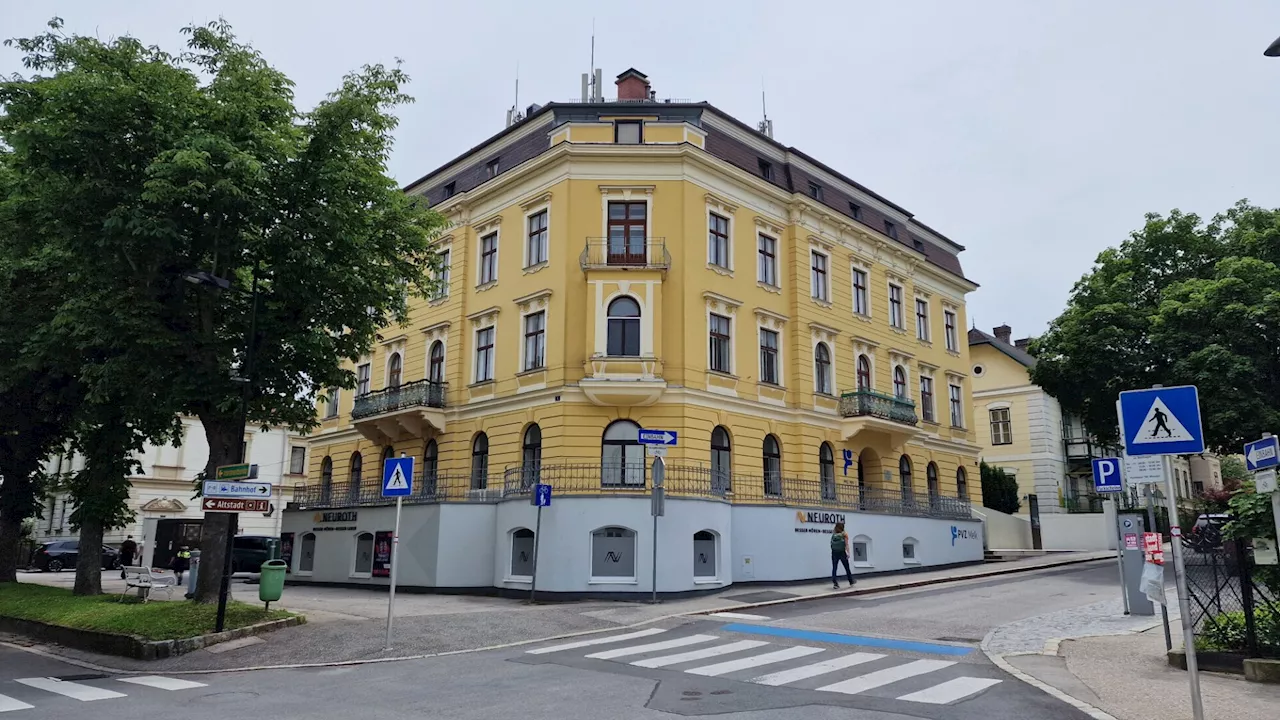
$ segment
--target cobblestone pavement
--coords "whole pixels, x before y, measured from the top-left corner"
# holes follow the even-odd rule
[[[1014,653],[1043,652],[1050,641],[1073,638],[1134,633],[1159,627],[1162,622],[1158,606],[1154,616],[1124,615],[1122,601],[1117,598],[1031,617],[996,628],[988,634],[983,646],[987,652],[1000,655]],[[1170,607],[1171,630],[1176,639],[1180,636],[1177,607]],[[1056,649],[1050,647],[1049,654],[1056,654]]]

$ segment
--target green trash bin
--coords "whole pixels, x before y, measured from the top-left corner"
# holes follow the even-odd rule
[[[266,603],[269,609],[269,602],[279,601],[282,596],[287,566],[283,560],[268,560],[260,567],[259,598]]]

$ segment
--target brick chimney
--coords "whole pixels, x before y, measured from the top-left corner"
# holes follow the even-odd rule
[[[1012,328],[1006,324],[993,328],[993,335],[999,340],[1010,345]]]
[[[624,101],[641,101],[650,99],[650,84],[646,76],[634,68],[630,68],[617,76],[616,84],[617,90],[617,99]]]
[[[1015,347],[1020,350],[1027,351],[1032,338],[1031,337],[1019,339],[1014,342]]]

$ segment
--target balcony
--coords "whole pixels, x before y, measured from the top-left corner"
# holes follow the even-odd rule
[[[869,390],[858,390],[842,393],[839,403],[839,412],[844,419],[842,423],[843,439],[848,440],[864,433],[886,436],[891,447],[898,446],[923,433],[918,426],[918,419],[914,402],[908,399],[899,398]]]
[[[444,408],[447,388],[446,383],[421,380],[364,394],[355,399],[351,417],[355,428],[368,440],[383,445],[414,437],[424,437],[429,429],[433,428],[438,432],[445,432]]]
[[[627,239],[617,237],[613,238],[587,238],[586,245],[580,257],[582,270],[618,269],[623,270],[665,270],[669,268],[671,259],[665,245],[665,238],[652,237]]]
[[[601,406],[648,406],[656,402],[668,386],[662,375],[663,371],[661,359],[650,356],[599,356],[590,357],[584,365],[584,376],[579,382],[579,387],[593,404]]]

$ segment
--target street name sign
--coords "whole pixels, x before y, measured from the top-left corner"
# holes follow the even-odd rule
[[[215,481],[204,481],[203,486],[203,495],[207,497],[228,498],[268,498],[272,497],[273,487],[271,483],[259,482]]]
[[[215,469],[215,480],[249,480],[258,478],[258,466],[254,464],[244,463],[240,464],[220,466]]]
[[[1120,458],[1097,458],[1092,461],[1094,487],[1096,492],[1103,493],[1114,493],[1121,492],[1125,489],[1122,477],[1121,468],[1122,464]]]
[[[657,430],[649,429],[642,429],[638,431],[638,442],[647,445],[677,445],[678,433],[674,431]]]
[[[1280,438],[1272,436],[1245,444],[1244,451],[1248,471],[1256,471],[1280,465]]]
[[[412,491],[412,481],[414,466],[414,458],[410,456],[395,458],[389,458],[385,460],[381,496],[386,497],[402,497],[410,495]]]
[[[265,513],[270,510],[270,501],[263,499],[231,498],[204,497],[202,501],[202,510],[214,512],[229,512],[233,513],[244,512],[260,512]]]
[[[1178,386],[1126,391],[1119,394],[1120,418],[1126,453],[1133,456],[1201,453],[1205,451],[1197,388],[1193,386]]]

